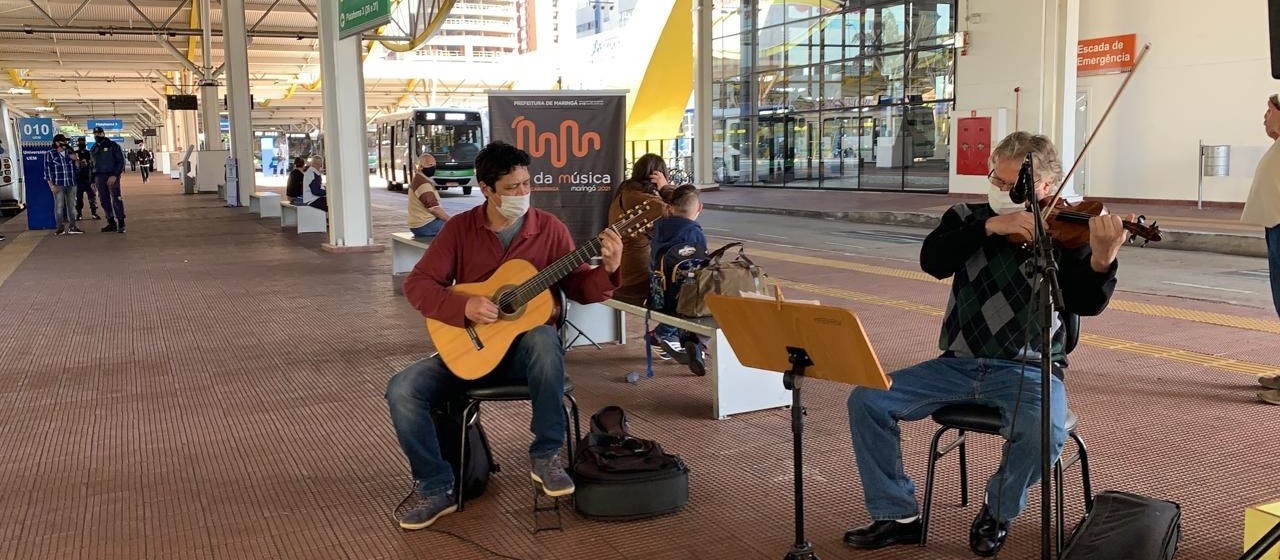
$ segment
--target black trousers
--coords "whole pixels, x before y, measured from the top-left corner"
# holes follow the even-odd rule
[[[96,215],[98,211],[98,207],[95,193],[90,192],[90,188],[93,183],[93,179],[91,176],[82,178],[77,175],[76,182],[77,186],[76,205],[77,216],[83,219],[83,213],[84,201],[86,197],[88,198],[92,214]]]

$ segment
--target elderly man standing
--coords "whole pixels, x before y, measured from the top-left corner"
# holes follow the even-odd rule
[[[55,206],[55,217],[59,225],[54,235],[75,234],[83,233],[76,225],[76,213],[74,202],[76,196],[75,167],[67,136],[58,133],[54,138],[53,148],[44,155],[44,172],[45,178],[54,198]]]

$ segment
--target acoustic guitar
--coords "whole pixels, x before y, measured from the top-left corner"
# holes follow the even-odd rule
[[[557,311],[558,305],[549,288],[584,264],[601,254],[601,240],[594,238],[540,271],[527,261],[519,259],[506,260],[485,282],[456,284],[448,289],[453,293],[490,298],[500,310],[497,322],[485,325],[468,323],[466,327],[460,328],[430,318],[426,319],[426,328],[439,354],[451,372],[462,379],[475,380],[487,375],[496,368],[518,336],[548,322]],[[625,239],[642,233],[653,224],[649,201],[628,210],[617,222],[608,227]]]

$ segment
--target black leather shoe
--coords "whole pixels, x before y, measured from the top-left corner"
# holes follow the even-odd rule
[[[1004,545],[1008,532],[1009,522],[998,522],[990,512],[985,504],[971,525],[969,543],[971,551],[978,556],[989,557],[996,555]]]
[[[919,544],[922,537],[922,522],[918,519],[909,523],[902,523],[891,520],[874,521],[870,525],[849,530],[844,535],[844,543],[851,547],[861,549],[877,549],[892,545],[907,544]]]

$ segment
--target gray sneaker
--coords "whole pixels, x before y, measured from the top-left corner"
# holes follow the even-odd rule
[[[457,510],[457,501],[452,491],[427,496],[415,489],[401,503],[397,508],[398,525],[402,528],[408,530],[417,530],[427,528],[440,518]]]
[[[1276,390],[1280,390],[1280,376],[1264,376],[1259,378],[1260,385],[1266,388]]]
[[[533,481],[541,484],[546,495],[552,497],[558,497],[573,494],[576,488],[573,481],[562,466],[560,455],[557,454],[547,458],[531,458],[531,477]]]

